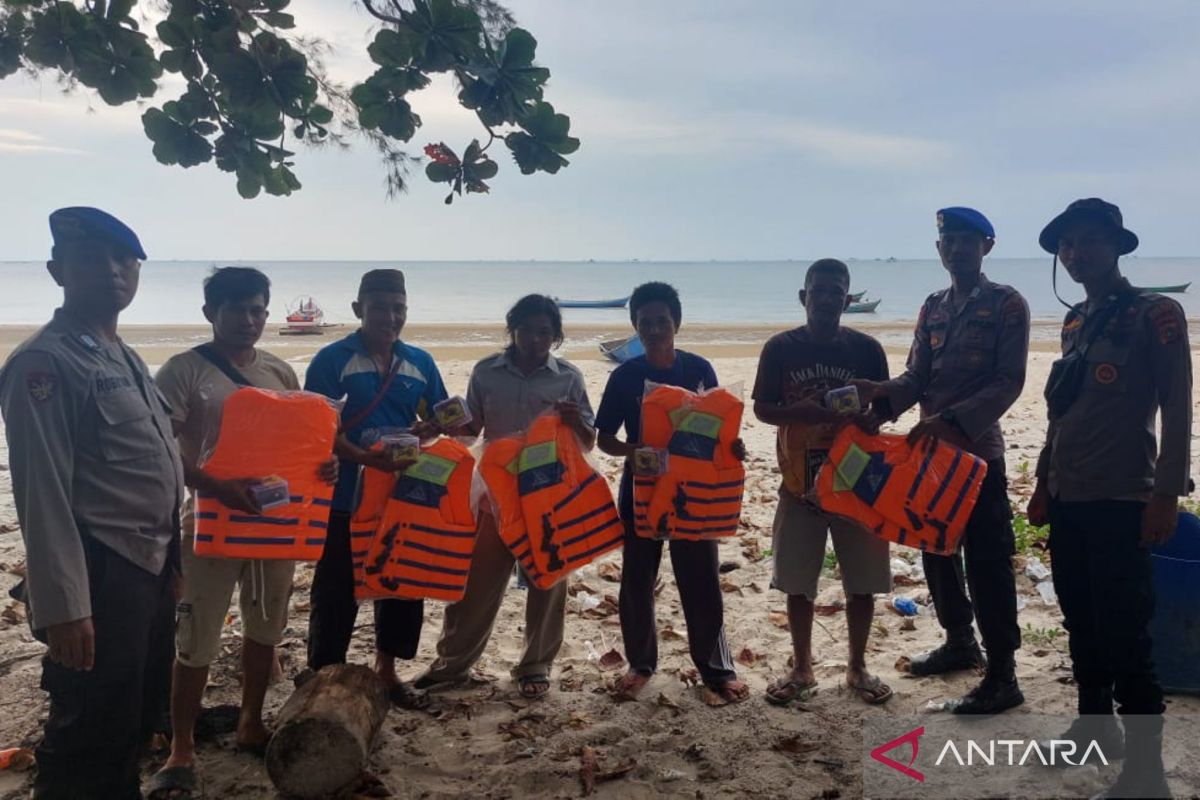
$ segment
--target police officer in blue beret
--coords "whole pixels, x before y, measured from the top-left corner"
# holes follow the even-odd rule
[[[138,756],[168,692],[173,651],[174,586],[179,564],[178,512],[183,490],[182,469],[166,406],[142,360],[117,337],[118,316],[135,298],[144,250],[135,232],[114,217],[95,208],[77,207],[56,210],[49,218],[54,245],[47,269],[65,296],[50,322],[17,348],[0,371],[0,404],[9,450],[13,491],[27,557],[26,599],[34,635],[47,644],[41,686],[50,694],[50,711],[36,755],[38,769],[32,797],[42,800],[140,798]]]
[[[863,402],[880,399],[893,419],[919,402],[922,418],[909,435],[910,443],[928,437],[942,439],[987,461],[987,474],[962,539],[963,557],[923,554],[923,564],[938,620],[948,636],[942,646],[911,659],[910,670],[913,675],[933,675],[985,666],[971,623],[977,622],[987,653],[985,679],[950,708],[959,714],[996,714],[1025,702],[1016,680],[1014,654],[1020,643],[1012,557],[1015,545],[1004,460],[1005,445],[998,421],[1020,395],[1024,385],[1029,337],[1029,311],[1026,302],[1013,287],[991,282],[982,271],[983,258],[994,248],[995,229],[982,213],[966,207],[947,207],[937,212],[938,254],[951,277],[952,287],[931,294],[921,308],[905,374],[884,383],[856,381]]]

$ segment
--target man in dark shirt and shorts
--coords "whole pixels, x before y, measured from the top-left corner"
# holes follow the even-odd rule
[[[840,261],[825,258],[810,265],[799,295],[807,316],[806,325],[771,337],[761,355],[753,394],[755,415],[765,423],[778,426],[777,452],[783,480],[773,530],[774,574],[772,586],[788,595],[788,615],[794,650],[794,670],[767,689],[767,700],[781,706],[804,700],[816,691],[811,645],[815,597],[829,533],[842,572],[849,634],[847,685],[869,704],[882,704],[892,697],[892,689],[868,672],[865,662],[865,650],[873,617],[874,595],[891,591],[889,544],[850,520],[826,516],[800,498],[814,486],[816,474],[841,426],[854,423],[874,434],[879,423],[867,408],[843,415],[824,402],[828,391],[848,386],[855,378],[881,382],[889,377],[886,356],[880,343],[866,334],[839,326],[841,315],[846,306],[850,280],[848,267]]]

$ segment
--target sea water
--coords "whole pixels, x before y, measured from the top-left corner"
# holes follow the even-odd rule
[[[803,319],[797,296],[808,262],[405,262],[231,261],[149,261],[143,266],[138,297],[122,317],[122,324],[167,325],[203,324],[201,283],[214,266],[249,265],[258,267],[272,279],[272,321],[280,323],[300,296],[312,296],[324,310],[327,322],[353,323],[352,304],[361,274],[372,268],[392,267],[404,270],[409,294],[409,322],[500,325],[508,308],[523,294],[538,292],[569,300],[623,298],[639,283],[658,279],[675,285],[683,299],[685,323],[784,325]],[[947,274],[937,260],[849,261],[853,292],[866,291],[868,300],[881,300],[876,313],[850,316],[846,323],[914,320],[926,295],[949,284]],[[41,262],[0,262],[0,324],[38,324],[44,322],[62,297]],[[984,270],[992,281],[1013,285],[1026,297],[1034,319],[1061,319],[1064,310],[1052,293],[1050,258],[1021,260],[987,259]],[[1122,261],[1124,273],[1137,285],[1164,285],[1198,281],[1189,294],[1177,295],[1190,318],[1200,317],[1200,258],[1130,258]],[[628,325],[628,312],[622,309],[567,309],[565,313],[568,324]],[[1070,303],[1082,299],[1082,292],[1059,267],[1059,290]]]

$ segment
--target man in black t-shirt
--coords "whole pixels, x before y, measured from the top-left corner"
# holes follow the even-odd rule
[[[780,706],[805,699],[816,691],[811,649],[814,602],[829,535],[842,571],[849,636],[848,686],[869,704],[882,704],[892,697],[892,689],[867,671],[864,653],[873,617],[874,594],[891,591],[889,544],[849,520],[823,515],[800,499],[815,484],[815,475],[841,426],[854,423],[874,434],[879,423],[870,409],[841,413],[825,404],[826,392],[847,386],[855,379],[887,380],[888,369],[883,347],[871,336],[839,326],[849,290],[849,270],[843,262],[823,258],[809,267],[800,296],[808,317],[805,326],[773,336],[762,350],[753,394],[755,415],[765,423],[778,426],[777,450],[783,482],[773,528],[774,575],[772,586],[788,595],[788,615],[794,650],[794,670],[767,689],[767,700]]]

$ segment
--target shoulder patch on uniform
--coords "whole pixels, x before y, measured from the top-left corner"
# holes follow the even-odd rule
[[[1025,318],[1025,303],[1019,294],[1013,291],[1006,299],[1002,306],[1001,313],[1005,324],[1009,324],[1020,323]]]
[[[1094,371],[1094,376],[1097,383],[1104,385],[1109,385],[1115,382],[1118,376],[1118,370],[1113,364],[1103,363],[1097,366]]]
[[[1068,318],[1065,322],[1063,328],[1063,332],[1066,333],[1074,331],[1082,327],[1083,321],[1083,317],[1079,316],[1074,316],[1068,315]]]
[[[1181,309],[1176,302],[1168,298],[1162,298],[1149,306],[1146,313],[1156,333],[1159,342],[1164,345],[1171,344],[1182,336],[1185,324]]]
[[[57,391],[58,379],[54,373],[42,371],[32,371],[27,373],[25,378],[27,390],[32,398],[40,403],[46,402],[53,398]]]

